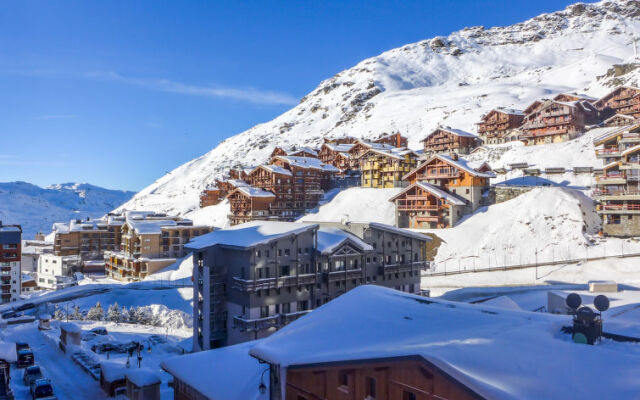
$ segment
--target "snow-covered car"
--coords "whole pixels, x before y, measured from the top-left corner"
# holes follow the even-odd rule
[[[48,399],[55,398],[54,395],[53,388],[49,379],[43,378],[35,381],[31,387],[31,393],[32,399]]]
[[[108,332],[106,328],[104,327],[96,327],[88,331],[91,333],[98,335],[108,335]]]
[[[19,351],[25,349],[30,349],[30,347],[28,343],[24,342],[16,342],[16,351]]]
[[[17,367],[20,368],[28,367],[29,366],[34,365],[34,356],[33,352],[29,349],[22,349],[17,351]]]
[[[37,365],[33,365],[24,369],[23,374],[23,381],[26,386],[30,386],[37,380],[44,378],[41,368]]]

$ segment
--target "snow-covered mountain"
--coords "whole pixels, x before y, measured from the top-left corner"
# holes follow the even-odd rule
[[[640,1],[618,0],[587,4],[575,4],[562,11],[542,15],[512,26],[491,28],[477,27],[467,28],[444,37],[436,37],[394,49],[364,61],[324,81],[295,107],[275,119],[227,139],[208,153],[177,168],[140,192],[123,207],[130,209],[145,209],[184,214],[197,209],[199,191],[232,166],[239,164],[247,166],[264,162],[274,146],[304,145],[317,146],[323,137],[349,135],[366,138],[397,130],[410,137],[409,147],[418,148],[420,139],[440,123],[475,132],[475,124],[483,113],[497,106],[523,108],[534,99],[565,91],[577,91],[600,97],[617,84],[638,82],[640,61],[635,57],[634,40],[640,33]]]
[[[38,231],[49,232],[54,222],[64,222],[74,218],[99,217],[112,210],[130,199],[136,193],[127,191],[111,190],[84,183],[66,183],[48,186],[44,188],[25,182],[0,183],[0,221],[7,224],[22,224],[24,238],[33,238]]]

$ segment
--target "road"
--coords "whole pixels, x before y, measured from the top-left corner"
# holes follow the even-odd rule
[[[37,322],[13,327],[4,330],[2,339],[6,341],[23,341],[29,343],[34,353],[35,362],[43,369],[45,377],[51,379],[55,395],[61,400],[86,399],[99,400],[109,398],[101,389],[98,382],[94,380],[49,340],[37,328]],[[12,365],[11,370],[12,379],[10,384],[14,392],[16,400],[31,399],[29,388],[22,384],[22,369],[18,369]]]

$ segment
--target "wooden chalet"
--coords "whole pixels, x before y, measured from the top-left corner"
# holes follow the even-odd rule
[[[473,167],[454,153],[452,156],[434,155],[402,178],[410,183],[409,187],[389,201],[396,203],[396,221],[399,227],[421,227],[440,228],[453,226],[463,215],[474,211],[482,204],[483,194],[490,186],[490,178],[494,177],[486,163]]]
[[[247,179],[250,186],[274,193],[275,198],[270,205],[270,216],[276,217],[280,220],[291,220],[298,215],[293,213],[294,206],[293,201],[295,196],[292,192],[293,184],[293,177],[292,172],[282,167],[275,165],[261,165],[253,170]]]
[[[396,226],[403,228],[445,228],[452,227],[459,218],[463,215],[466,204],[464,200],[445,191],[434,185],[424,182],[417,182],[412,184],[388,201],[395,203],[396,209]]]
[[[292,172],[292,184],[291,191],[293,195],[293,206],[292,210],[300,213],[309,208],[315,207],[325,190],[329,189],[332,178],[339,174],[340,170],[333,166],[322,163],[318,158],[299,157],[289,156],[278,156],[273,161],[273,165],[279,166]]]
[[[376,143],[360,140],[359,139],[348,151],[349,155],[351,159],[355,160],[359,159],[362,155],[372,149],[388,151],[394,148],[394,146],[389,145],[381,143]]]
[[[468,154],[481,143],[480,142],[479,138],[474,134],[458,129],[447,127],[439,127],[430,133],[426,138],[421,141],[423,144],[424,150],[426,154],[447,154],[451,153],[464,154]]]
[[[587,124],[597,122],[598,112],[596,108],[590,103],[586,101],[565,102],[561,102],[553,100],[546,100],[541,104],[534,108],[534,111],[526,115],[522,126],[523,133],[523,137],[529,145],[561,142],[570,140],[582,135]]]
[[[231,210],[230,219],[231,225],[239,224],[255,220],[265,220],[270,218],[270,206],[275,200],[276,196],[271,192],[249,186],[243,186],[237,188],[230,193],[227,197],[229,201]]]
[[[248,175],[252,170],[252,168],[248,168],[236,167],[235,168],[231,168],[229,171],[229,179],[236,180],[246,180],[246,179]]]
[[[220,191],[220,196],[224,198],[225,197],[234,190],[239,187],[248,186],[248,184],[246,181],[239,179],[216,179],[215,185]]]
[[[590,103],[595,103],[598,99],[584,94],[572,93],[560,93],[553,98],[554,101],[567,102],[582,101],[586,101]]]
[[[484,115],[481,122],[477,123],[477,128],[478,134],[485,144],[497,144],[505,142],[504,137],[507,133],[521,126],[524,119],[524,113],[520,110],[501,108],[496,108]]]
[[[640,88],[628,86],[620,86],[598,100],[594,104],[598,110],[600,110],[604,112],[606,116],[617,114],[629,115],[635,118],[640,118]]]
[[[389,145],[394,147],[405,148],[408,146],[408,138],[404,137],[400,133],[396,132],[397,133],[384,134],[378,138],[373,140],[374,143],[380,143]]]
[[[204,190],[203,190],[200,196],[200,208],[202,208],[215,205],[221,202],[224,198],[221,190],[217,187],[210,187]]]
[[[288,152],[284,149],[281,147],[275,147],[272,152],[270,156],[270,159],[272,159],[275,157],[280,156],[284,156],[288,155]]]
[[[543,99],[541,100],[536,100],[531,103],[528,107],[523,110],[523,113],[525,116],[535,112],[541,107],[544,105],[545,101],[549,100],[547,99]]]
[[[391,151],[383,150],[372,148],[363,154],[358,158],[361,175],[361,183],[362,187],[380,188],[390,188],[403,186],[403,182],[402,177],[414,168],[417,163],[418,154],[408,149],[403,150],[395,148]]]
[[[616,114],[603,121],[603,126],[608,127],[619,127],[626,126],[634,124],[640,121],[631,115],[620,114]]]
[[[340,144],[324,143],[321,147],[318,153],[318,157],[320,161],[326,164],[332,165],[341,170],[345,170],[349,169],[349,151],[355,145],[351,144]],[[339,155],[342,155],[341,159],[338,160]]]

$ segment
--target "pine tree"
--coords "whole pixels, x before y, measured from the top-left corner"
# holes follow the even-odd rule
[[[130,321],[130,317],[129,312],[125,306],[122,306],[122,309],[120,313],[120,318],[119,322],[125,323],[129,323]]]
[[[114,322],[120,322],[120,308],[117,302],[116,303],[109,306],[106,319],[109,321]]]
[[[104,319],[104,311],[99,301],[98,301],[95,306],[90,309],[87,314],[86,319],[89,320],[96,321],[100,321]]]
[[[129,314],[129,322],[135,324],[139,323],[139,315],[136,308],[132,306],[130,306],[128,314]]]
[[[80,311],[80,310],[79,306],[75,306],[73,314],[70,317],[71,319],[76,320],[82,320],[83,318],[82,314]]]

